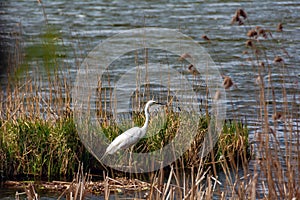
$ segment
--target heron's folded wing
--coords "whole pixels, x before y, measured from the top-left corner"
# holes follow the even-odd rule
[[[119,144],[119,149],[126,149],[135,144],[139,141],[140,137],[139,138],[140,134],[141,131],[139,127],[134,127],[130,129],[123,133],[124,134],[121,134],[125,136],[122,136],[123,142]]]
[[[106,152],[108,154],[113,154],[117,151],[121,149],[125,149],[129,147],[138,142],[139,138],[140,134],[141,136],[141,131],[139,127],[134,127],[126,131],[113,140],[111,144],[107,147]]]

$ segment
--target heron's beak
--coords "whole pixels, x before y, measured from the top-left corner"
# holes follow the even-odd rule
[[[165,105],[167,105],[167,103],[159,103],[157,102],[156,104],[164,106]]]

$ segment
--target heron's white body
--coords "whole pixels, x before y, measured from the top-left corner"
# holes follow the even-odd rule
[[[134,127],[126,131],[113,140],[111,144],[107,147],[106,151],[103,157],[108,154],[113,154],[117,151],[121,149],[126,149],[137,143],[140,139],[144,137],[147,131],[149,121],[149,117],[148,108],[149,106],[155,103],[155,101],[151,100],[147,102],[145,108],[145,114],[146,118],[145,123],[142,128],[138,127]]]
[[[134,127],[126,131],[113,140],[113,142],[108,146],[106,150],[106,154],[113,154],[120,149],[126,149],[130,147],[139,141],[145,135],[146,131],[145,129],[143,132],[142,128],[136,127]]]

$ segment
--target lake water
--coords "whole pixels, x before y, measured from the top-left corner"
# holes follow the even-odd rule
[[[35,1],[5,1],[1,1],[0,20],[0,32],[1,46],[12,47],[16,46],[16,38],[20,38],[25,46],[30,46],[39,41],[38,36],[44,31],[45,19],[42,8],[44,7],[48,23],[54,25],[63,40],[63,44],[71,50],[61,59],[70,67],[71,78],[75,80],[76,73],[79,65],[91,50],[106,39],[124,30],[145,27],[151,27],[175,29],[192,38],[205,48],[217,65],[221,74],[230,76],[236,85],[227,91],[227,117],[245,120],[250,128],[250,137],[252,141],[254,134],[260,127],[259,117],[259,87],[254,83],[259,71],[253,67],[253,63],[247,59],[252,54],[243,54],[244,51],[252,51],[246,48],[245,43],[247,38],[246,33],[251,27],[259,26],[272,31],[273,37],[265,44],[273,50],[267,51],[269,58],[268,62],[272,63],[272,78],[275,91],[275,97],[278,111],[283,111],[282,105],[286,102],[294,107],[288,106],[289,114],[288,119],[294,129],[299,142],[300,89],[300,3],[295,1],[255,1],[229,2],[217,0],[211,1],[139,1],[135,0],[129,1],[95,1],[44,1],[42,6]],[[244,26],[231,25],[231,19],[237,8],[242,8],[247,12],[249,20]],[[284,122],[279,122],[277,140],[284,142]],[[286,67],[273,64],[273,60],[276,55],[283,57]],[[276,32],[277,23],[283,23],[283,32]],[[266,81],[268,77],[268,71],[266,67],[261,73]],[[124,72],[125,68],[117,69],[115,77]],[[273,105],[270,103],[269,112],[270,120],[273,113]],[[209,43],[203,39],[201,35],[207,35],[212,42]],[[283,85],[287,92],[286,99],[283,98]],[[266,101],[272,102],[272,95],[268,95]],[[1,68],[2,80],[5,80],[5,74]],[[187,75],[192,81],[193,75]]]

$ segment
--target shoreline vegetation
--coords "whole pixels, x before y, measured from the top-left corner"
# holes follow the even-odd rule
[[[254,142],[249,142],[249,133],[246,122],[234,120],[225,121],[222,132],[214,149],[205,158],[201,158],[197,155],[204,134],[206,133],[209,116],[201,118],[199,133],[188,151],[180,158],[169,166],[151,173],[143,174],[132,174],[119,172],[111,169],[106,171],[100,163],[88,152],[80,141],[72,116],[71,103],[71,85],[70,74],[61,73],[57,53],[57,42],[55,38],[59,37],[52,28],[42,37],[43,45],[22,50],[22,46],[16,47],[18,53],[11,57],[17,59],[10,65],[15,67],[15,71],[10,74],[6,88],[2,88],[0,95],[1,104],[0,111],[0,180],[3,187],[14,187],[24,191],[16,194],[16,199],[20,199],[24,195],[29,199],[39,199],[38,194],[46,190],[55,190],[62,194],[57,198],[76,199],[83,199],[87,193],[104,196],[106,200],[112,195],[125,195],[134,191],[139,192],[138,198],[149,199],[210,199],[214,196],[224,200],[229,198],[238,199],[300,199],[299,176],[300,166],[299,151],[299,124],[295,130],[291,121],[299,117],[299,106],[296,101],[291,106],[287,102],[287,95],[290,91],[285,90],[284,77],[289,74],[282,74],[282,94],[284,102],[278,106],[272,79],[272,67],[286,68],[284,55],[289,56],[284,47],[272,47],[274,39],[271,31],[262,27],[248,28],[248,14],[242,9],[238,9],[233,15],[232,24],[247,29],[244,43],[246,49],[243,53],[252,64],[253,72],[257,75],[256,83],[259,88],[258,99],[259,119],[261,123],[260,128],[254,135]],[[28,63],[32,61],[37,49],[42,49],[44,53],[39,54],[47,75],[43,77],[33,76],[27,71]],[[278,125],[284,120],[283,132],[285,149],[281,149],[281,142],[277,141]],[[235,84],[230,76],[224,76],[224,86],[228,91]],[[280,22],[275,31],[284,32],[284,26]],[[212,37],[204,35],[203,39],[210,44]],[[271,119],[268,114],[270,105],[274,112]],[[142,122],[143,116],[138,112],[136,120]],[[266,101],[267,94],[272,96],[273,102]],[[25,60],[21,55],[24,50],[28,54]],[[262,79],[264,73],[268,74],[268,79]],[[175,132],[164,135],[166,139]],[[253,167],[251,172],[249,168],[250,162]],[[220,173],[224,177],[220,183]],[[298,94],[294,93],[295,98],[299,98]],[[279,55],[273,56],[276,51]],[[105,127],[113,130],[113,127]],[[47,91],[42,90],[47,87]],[[295,142],[290,141],[294,138]]]

